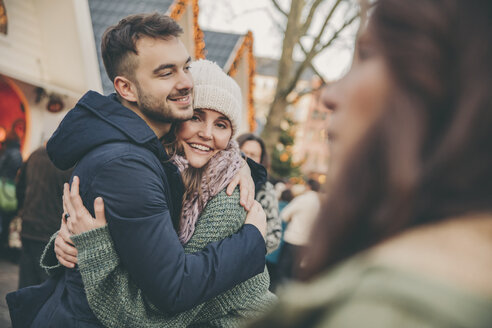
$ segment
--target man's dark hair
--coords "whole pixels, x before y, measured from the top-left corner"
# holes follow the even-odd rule
[[[109,27],[104,33],[102,37],[101,50],[103,60],[107,74],[110,80],[114,82],[115,76],[124,76],[130,79],[134,78],[134,72],[136,68],[136,59],[134,55],[138,55],[136,44],[139,39],[145,37],[167,40],[173,37],[179,37],[183,30],[173,19],[166,15],[158,13],[153,13],[149,14],[137,14],[128,16],[120,20],[118,24]]]
[[[320,189],[320,183],[317,181],[313,179],[309,179],[307,182],[307,183],[311,190],[312,190],[316,192],[318,192]]]

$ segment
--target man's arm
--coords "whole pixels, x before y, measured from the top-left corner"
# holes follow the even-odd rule
[[[263,271],[264,267],[265,244],[263,238],[257,228],[251,225],[245,225],[239,232],[224,240],[208,245],[203,251],[193,254],[185,254],[173,227],[165,196],[163,176],[147,159],[134,156],[114,160],[100,168],[91,182],[90,190],[83,201],[93,214],[92,204],[95,197],[100,196],[104,199],[110,232],[123,265],[137,285],[148,297],[151,302],[164,312],[170,313],[183,311],[211,298]]]

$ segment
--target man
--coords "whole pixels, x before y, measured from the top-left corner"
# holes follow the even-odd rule
[[[223,292],[263,271],[264,267],[265,245],[263,237],[266,223],[264,219],[250,222],[238,233],[220,242],[208,245],[204,251],[193,254],[185,254],[173,227],[172,218],[179,218],[181,200],[183,188],[177,168],[172,165],[159,140],[169,131],[172,122],[192,118],[192,79],[188,69],[191,59],[179,37],[182,29],[168,16],[155,13],[129,16],[107,30],[103,36],[101,49],[106,70],[118,94],[105,97],[89,91],[67,115],[48,143],[48,151],[54,163],[61,169],[77,164],[73,175],[80,177],[80,194],[86,207],[94,214],[93,201],[100,195],[104,200],[109,229],[121,261],[137,285],[154,305],[162,311],[172,313],[184,311]],[[60,278],[48,280],[42,287],[43,291],[35,288],[22,290],[8,296],[11,317],[21,324],[43,327],[48,326],[66,327],[75,325],[92,327],[101,326],[88,305],[80,275],[76,269],[65,269]]]
[[[72,170],[62,171],[55,167],[49,158],[46,148],[42,146],[33,152],[21,168],[16,190],[19,206],[21,210],[22,224],[21,236],[22,240],[22,250],[19,265],[19,288],[40,284],[48,278],[47,274],[39,265],[41,255],[52,234],[58,230],[60,223],[60,214],[63,210],[61,198],[63,194],[63,184],[69,181]]]

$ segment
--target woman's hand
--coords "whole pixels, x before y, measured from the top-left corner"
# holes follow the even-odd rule
[[[70,189],[66,182],[64,186],[63,205],[65,210],[68,215],[67,222],[68,231],[72,234],[78,234],[101,227],[105,226],[107,223],[104,212],[104,204],[101,197],[97,197],[94,201],[94,210],[96,218],[94,219],[87,209],[85,207],[79,194],[79,179],[75,176],[73,179],[72,185]]]
[[[255,187],[254,182],[251,176],[251,171],[245,160],[244,163],[238,174],[235,175],[226,190],[226,194],[230,196],[233,192],[238,184],[240,188],[240,204],[249,212],[255,200]]]
[[[245,224],[251,224],[255,226],[259,230],[265,240],[267,228],[266,215],[261,205],[258,201],[253,201],[253,204],[247,215],[245,222]]]
[[[60,264],[68,268],[73,268],[77,262],[77,251],[75,247],[74,247],[70,238],[70,234],[67,227],[65,220],[64,215],[63,215],[60,229],[54,243],[54,248],[56,256]]]

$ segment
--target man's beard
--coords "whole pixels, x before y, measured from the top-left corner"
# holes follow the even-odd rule
[[[160,100],[160,101],[153,97],[139,91],[139,100],[137,103],[138,106],[143,115],[154,121],[162,123],[171,123],[177,120],[173,117],[170,109],[165,102],[165,99]]]
[[[153,121],[163,123],[172,123],[182,121],[184,120],[184,118],[176,117],[173,114],[172,108],[166,103],[166,99],[159,99],[146,93],[137,85],[137,91],[139,95],[139,100],[137,104],[142,114]],[[191,90],[183,90],[179,92],[181,97],[190,94],[191,94]]]

